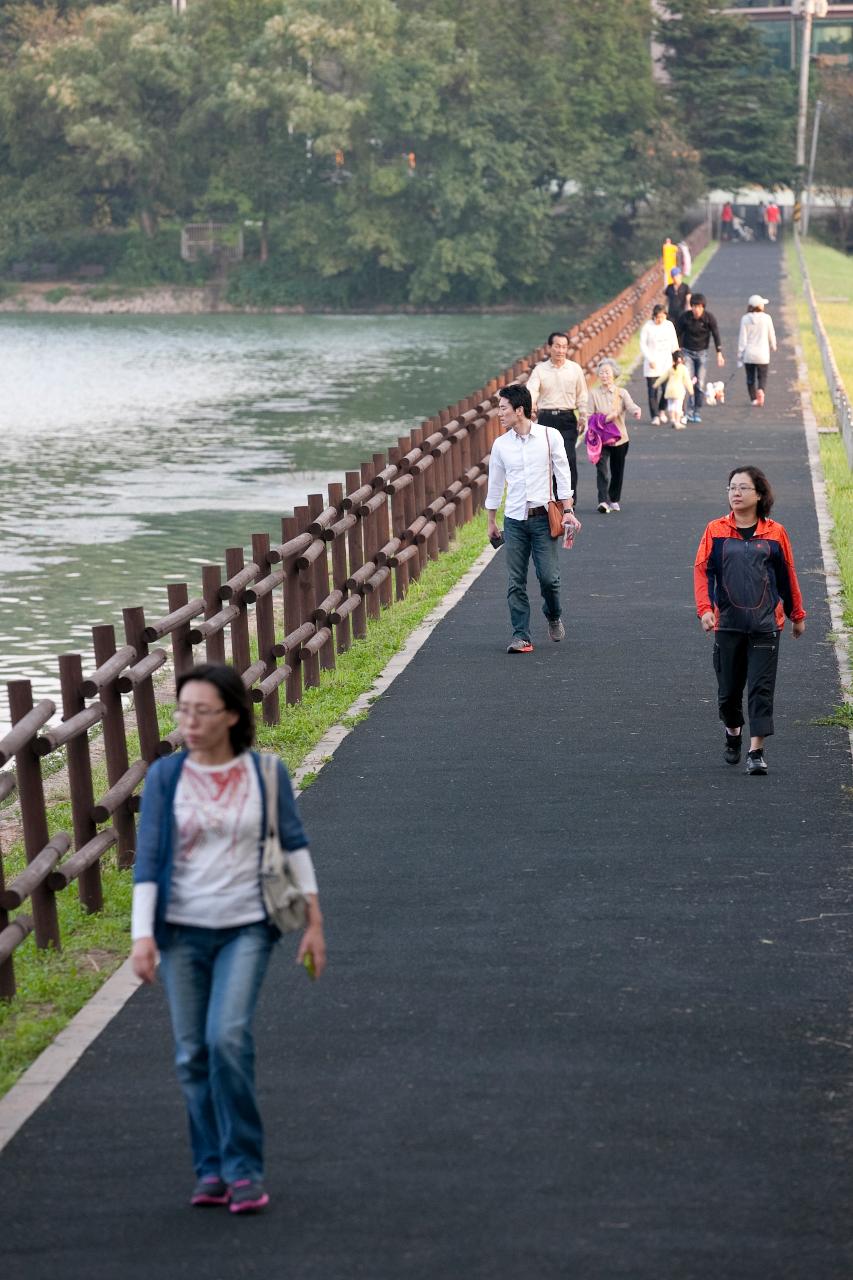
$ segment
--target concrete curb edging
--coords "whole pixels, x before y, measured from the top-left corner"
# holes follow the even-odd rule
[[[72,1069],[86,1050],[124,1006],[141,984],[127,959],[78,1012],[0,1101],[0,1152],[5,1147]],[[488,546],[436,607],[417,625],[368,690],[361,694],[346,711],[344,719],[364,715],[409,664],[440,622],[464,596],[497,553]],[[343,741],[353,731],[353,726],[338,724],[327,731],[294,774],[294,790],[299,795],[301,782],[308,774],[316,774],[326,764]]]
[[[121,1009],[140,984],[127,959],[70,1021],[0,1101],[0,1152],[68,1073],[108,1023]]]

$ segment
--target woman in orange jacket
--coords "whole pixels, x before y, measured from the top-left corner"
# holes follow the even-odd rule
[[[697,612],[705,633],[715,632],[714,663],[718,684],[719,714],[726,728],[725,762],[736,765],[741,758],[744,687],[748,689],[748,712],[751,738],[746,771],[751,776],[765,776],[768,772],[763,750],[765,738],[773,734],[773,710],[779,641],[786,616],[792,620],[792,633],[796,639],[805,632],[805,614],[788,535],[783,526],[769,518],[775,499],[768,479],[759,468],[749,466],[733,469],[728,480],[729,515],[709,522],[699,544],[694,567],[694,589]]]

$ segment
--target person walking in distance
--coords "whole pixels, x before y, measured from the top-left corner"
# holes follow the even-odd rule
[[[653,307],[652,318],[644,323],[640,332],[640,350],[643,357],[643,373],[646,380],[649,409],[652,425],[657,425],[666,420],[664,390],[655,386],[658,378],[670,369],[674,352],[679,349],[678,337],[674,325],[666,316],[666,308],[660,303]]]
[[[765,211],[765,221],[768,239],[772,242],[776,242],[779,227],[781,220],[781,213],[778,205],[774,199],[771,199]]]
[[[688,417],[688,422],[701,423],[700,410],[702,406],[703,389],[706,378],[706,368],[710,343],[712,338],[715,344],[717,365],[723,367],[725,362],[722,350],[718,325],[715,317],[706,310],[706,300],[703,294],[697,293],[692,295],[689,309],[678,319],[676,326],[688,373],[693,381],[692,400]]]
[[[721,213],[721,235],[720,237],[722,241],[730,241],[732,238],[732,227],[734,216],[733,208],[730,201],[727,200],[723,205]]]
[[[661,258],[664,282],[665,287],[671,278],[671,271],[676,266],[678,259],[678,246],[672,242],[671,237],[666,237],[663,243]]]
[[[583,370],[580,365],[568,358],[569,341],[564,332],[553,332],[548,337],[549,359],[536,365],[529,376],[526,385],[531,397],[534,415],[539,423],[557,429],[561,434],[571,473],[572,493],[576,504],[578,475],[576,449],[578,435],[585,429],[588,413],[588,389]]]
[[[771,350],[774,354],[777,349],[777,341],[772,319],[764,310],[769,300],[760,295],[754,294],[749,297],[747,313],[741,318],[738,342],[737,361],[745,368],[748,396],[753,407],[764,407]]]
[[[599,362],[596,371],[599,385],[593,388],[590,397],[590,414],[601,414],[619,429],[619,438],[612,443],[604,444],[596,467],[598,512],[602,514],[617,513],[621,512],[621,501],[625,464],[629,447],[629,438],[625,420],[628,411],[638,420],[641,416],[641,409],[635,403],[627,390],[616,386],[619,370],[615,362],[608,357]]]
[[[505,540],[508,580],[507,596],[513,635],[506,651],[511,654],[533,652],[530,628],[530,605],[527,590],[528,565],[532,556],[539,584],[550,640],[561,641],[565,636],[560,596],[559,538],[551,535],[547,508],[552,496],[552,476],[564,510],[563,523],[575,525],[570,470],[561,432],[547,425],[531,422],[531,398],[527,388],[512,383],[498,392],[498,418],[505,433],[495,441],[490,453],[488,489],[485,504],[488,516],[488,535],[496,544],[500,536],[495,517],[506,487],[506,499],[503,534]]]
[[[677,266],[672,268],[670,282],[663,291],[667,299],[668,319],[675,324],[679,318],[690,304],[691,294],[690,287],[683,279],[681,268]]]
[[[744,721],[742,699],[747,687],[750,740],[747,773],[758,777],[767,775],[764,740],[774,732],[774,699],[780,639],[786,616],[790,618],[795,639],[804,633],[806,616],[795,569],[789,536],[783,526],[769,518],[775,500],[767,476],[754,465],[734,468],[728,478],[729,515],[709,522],[699,543],[694,566],[694,591],[697,613],[704,631],[715,635],[713,662],[717,678],[719,715],[725,727],[724,759],[732,765],[740,762]]]
[[[277,771],[277,826],[279,840],[307,903],[307,921],[296,958],[318,977],[325,967],[325,941],[313,866],[286,769],[278,758],[265,761],[250,749],[254,735],[253,707],[240,675],[228,666],[202,663],[177,677],[177,718],[187,750],[154,761],[146,775],[135,865],[132,920],[132,966],[145,984],[154,981],[158,952],[175,1042],[177,1072],[185,1096],[196,1183],[191,1199],[192,1206],[227,1206],[232,1214],[254,1213],[270,1203],[263,1181],[263,1135],[254,1082],[253,1014],[271,952],[280,934],[267,915],[260,880],[261,853],[269,827],[264,767]]]

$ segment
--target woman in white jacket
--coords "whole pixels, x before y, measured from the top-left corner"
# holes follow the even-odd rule
[[[673,352],[680,348],[674,324],[667,318],[666,306],[658,304],[653,309],[652,318],[643,324],[640,334],[640,348],[644,361],[643,372],[646,379],[649,408],[652,425],[658,425],[667,419],[663,389],[655,387],[655,381],[672,367]]]
[[[777,352],[777,342],[772,318],[763,311],[769,300],[755,293],[748,300],[748,310],[741,320],[738,343],[738,363],[745,367],[748,394],[753,407],[763,407],[771,352]]]

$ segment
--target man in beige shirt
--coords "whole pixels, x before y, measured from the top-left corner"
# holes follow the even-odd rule
[[[568,359],[569,342],[565,332],[552,332],[548,340],[550,358],[534,367],[528,378],[526,386],[531,396],[534,411],[540,424],[556,428],[563,438],[569,463],[574,500],[577,504],[577,476],[576,443],[579,432],[585,431],[588,414],[588,389],[581,365]]]

